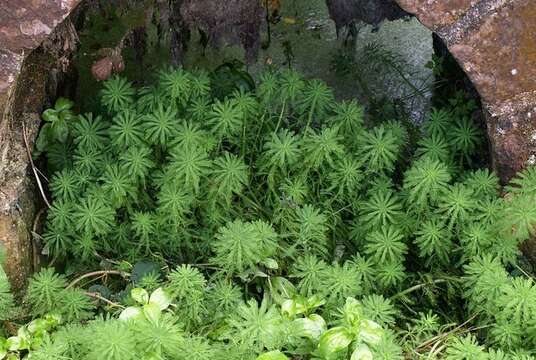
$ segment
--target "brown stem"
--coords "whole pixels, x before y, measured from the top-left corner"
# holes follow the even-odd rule
[[[461,329],[466,325],[476,318],[478,314],[474,314],[468,319],[464,322],[453,329],[444,333],[442,333],[424,342],[418,346],[417,345],[416,350],[423,348],[433,343],[438,340],[445,338]]]
[[[104,302],[113,307],[117,307],[123,309],[125,309],[125,307],[121,305],[111,301],[103,297],[97,293],[89,292],[85,292],[86,295],[93,298],[97,299]]]
[[[46,207],[42,207],[36,215],[33,224],[32,231],[32,235],[31,240],[32,238],[33,264],[33,271],[37,271],[39,267],[40,259],[40,255],[42,243],[41,243],[39,234],[37,234],[37,228],[39,224],[41,217],[47,209]]]
[[[42,185],[41,182],[39,175],[34,164],[29,145],[27,138],[25,122],[22,123],[23,133],[23,138],[25,145],[28,157],[38,186],[42,197],[44,201],[48,208],[52,207],[51,206],[47,198]]]
[[[67,287],[67,288],[71,288],[72,287],[79,282],[86,278],[97,276],[118,275],[124,278],[126,278],[131,275],[127,273],[122,271],[116,270],[101,270],[99,271],[95,271],[88,273],[82,275],[73,280]]]

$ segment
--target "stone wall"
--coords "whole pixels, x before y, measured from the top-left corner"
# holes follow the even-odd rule
[[[5,247],[7,254],[6,270],[15,290],[23,288],[27,277],[33,270],[38,254],[34,254],[32,234],[36,213],[42,205],[39,200],[40,196],[36,189],[23,136],[23,127],[26,131],[29,148],[32,148],[40,123],[40,114],[55,98],[65,72],[69,70],[69,57],[75,48],[76,33],[70,21],[63,21],[77,4],[78,0],[33,1],[29,0],[3,0],[0,4],[0,241]]]

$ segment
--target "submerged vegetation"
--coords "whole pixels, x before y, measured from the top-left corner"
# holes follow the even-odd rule
[[[472,167],[482,135],[471,119],[471,109],[458,102],[432,111],[420,137],[414,141],[403,121],[367,118],[357,101],[336,101],[331,89],[321,81],[304,79],[293,70],[265,72],[254,90],[239,84],[223,93],[206,72],[169,69],[158,72],[155,84],[137,89],[123,77],[107,79],[100,93],[102,114],[74,114],[72,102],[62,99],[42,116],[47,122],[40,135],[37,149],[45,154],[51,174],[49,186],[52,199],[42,240],[57,269],[45,268],[31,279],[23,304],[17,307],[4,274],[0,274],[0,315],[5,325],[0,342],[0,358],[129,360],[134,359],[248,359],[257,360],[312,359],[375,359],[530,360],[536,353],[536,283],[520,264],[519,244],[534,235],[536,219],[536,171],[530,167],[503,189],[493,171]]]

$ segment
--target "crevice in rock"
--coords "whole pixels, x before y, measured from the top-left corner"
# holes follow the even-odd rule
[[[442,61],[441,66],[442,70],[440,75],[436,80],[436,85],[434,88],[432,99],[432,106],[441,107],[448,105],[448,101],[457,95],[457,92],[464,92],[466,100],[472,100],[477,104],[477,108],[472,115],[475,122],[486,136],[482,138],[481,148],[482,150],[478,152],[479,156],[476,160],[480,166],[485,167],[492,168],[491,145],[487,135],[489,131],[486,119],[486,111],[483,107],[480,95],[471,80],[461,67],[440,36],[434,33],[433,38],[434,52],[438,59]]]

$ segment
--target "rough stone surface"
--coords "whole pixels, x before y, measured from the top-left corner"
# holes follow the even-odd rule
[[[515,173],[527,165],[536,163],[536,7],[533,0],[396,0],[405,10],[416,15],[423,24],[437,32],[469,77],[478,91],[488,112],[488,133],[492,147],[492,156],[495,168],[499,173],[503,182],[507,182]]]
[[[449,25],[457,21],[459,17],[465,13],[469,8],[479,2],[478,0],[430,0],[396,0],[400,6],[410,13],[417,15],[422,23],[429,28],[435,31],[441,28],[441,27]]]
[[[8,92],[14,82],[23,62],[25,54],[39,46],[66,17],[81,0],[1,0],[0,6],[0,109],[4,108]]]
[[[256,59],[260,45],[260,30],[264,12],[261,1],[241,0],[185,0],[181,6],[180,11],[186,25],[193,28],[197,27],[204,31],[208,36],[208,40],[212,45],[219,46],[223,39],[235,44],[240,44],[246,50],[246,54],[250,62]]]
[[[74,49],[76,34],[71,23],[64,20],[76,5],[79,0],[3,0],[0,4],[0,241],[5,247],[7,253],[6,270],[15,290],[22,289],[28,276],[34,268],[34,258],[31,232],[39,199],[29,167],[29,161],[23,138],[23,123],[31,149],[39,128],[41,111],[54,99],[63,74],[69,66],[69,55]]]
[[[343,28],[349,26],[353,23],[360,22],[377,27],[383,20],[396,20],[408,15],[392,0],[326,0],[330,16],[334,20],[338,33]]]

